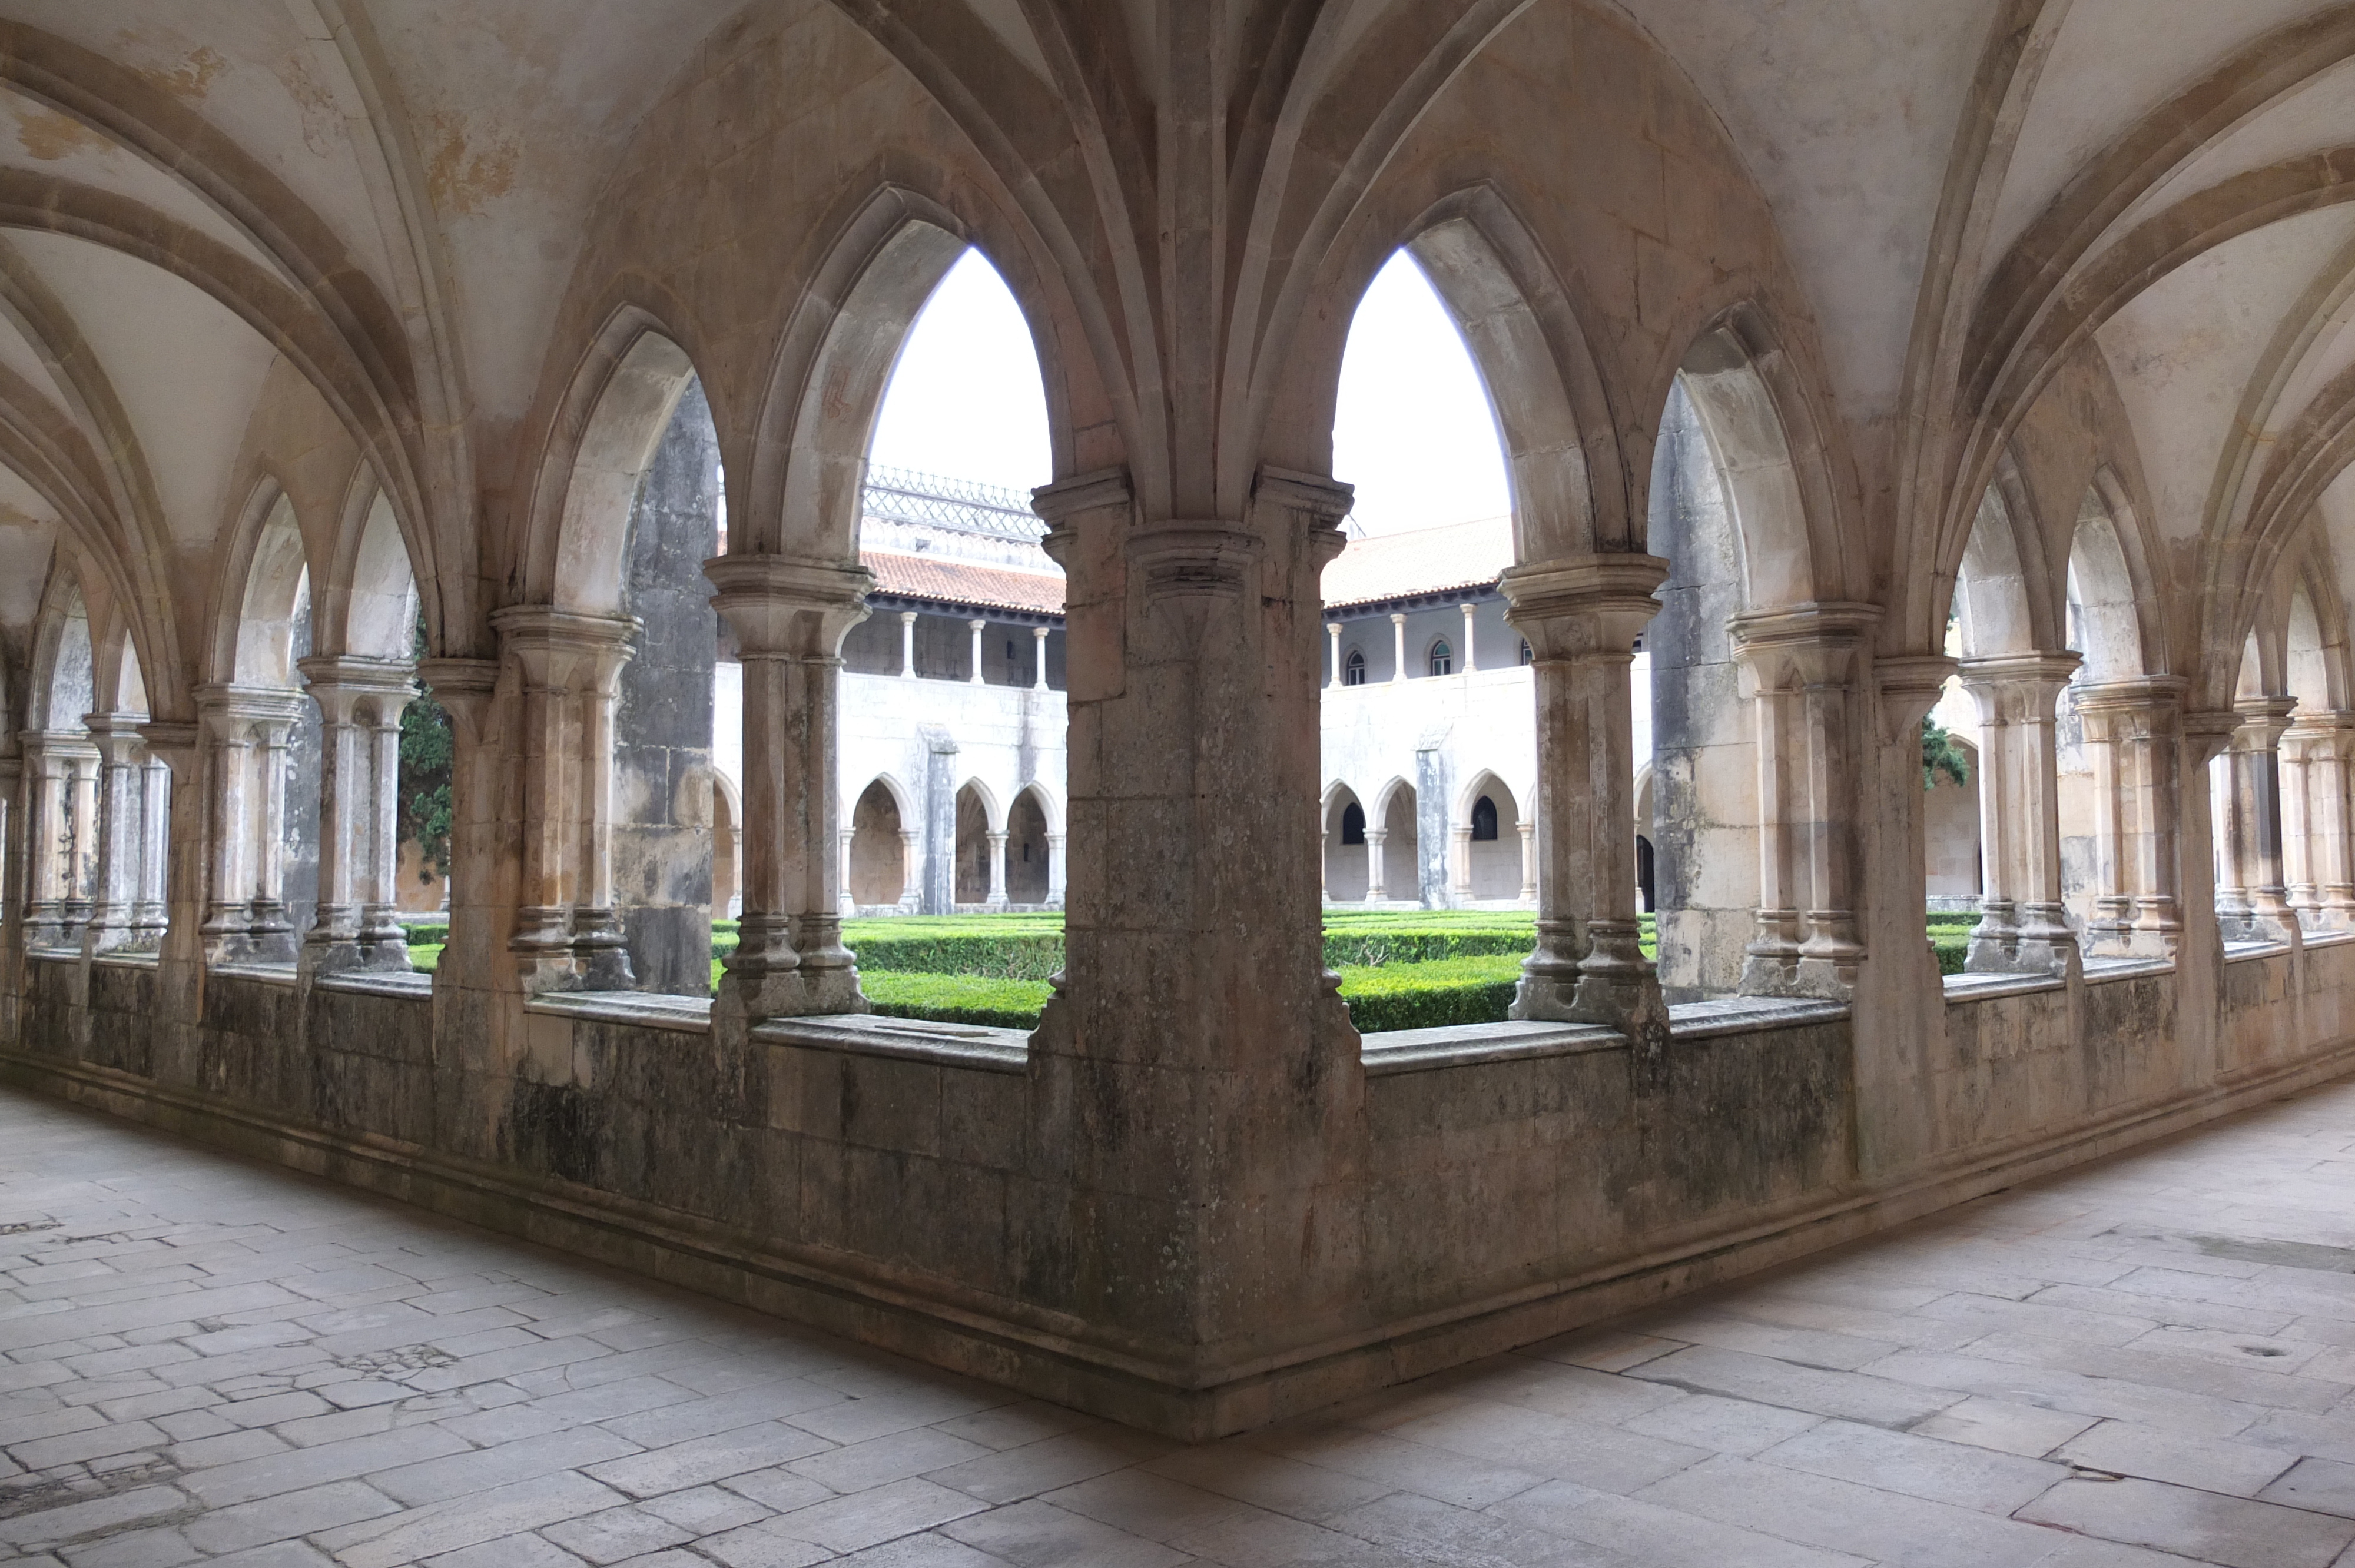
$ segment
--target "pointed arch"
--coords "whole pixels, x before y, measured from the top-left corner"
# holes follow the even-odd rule
[[[602,323],[570,377],[538,463],[524,514],[521,603],[552,605],[570,613],[619,615],[628,559],[627,531],[635,496],[695,368],[686,351],[659,321],[640,307],[625,304]]]
[[[352,475],[339,511],[332,559],[324,579],[313,586],[320,652],[407,662],[413,655],[415,620],[421,612],[427,617],[430,641],[434,605],[420,589],[416,556],[389,493],[381,486],[372,464],[363,459]]]
[[[80,731],[95,700],[93,650],[87,599],[78,565],[62,551],[54,556],[34,628],[31,662],[27,685],[26,728],[41,732]]]
[[[208,645],[208,679],[221,684],[293,685],[294,619],[312,581],[305,542],[286,491],[274,475],[263,476],[241,510],[223,557]]]

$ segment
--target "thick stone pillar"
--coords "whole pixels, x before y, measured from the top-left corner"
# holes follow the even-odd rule
[[[516,988],[524,977],[508,941],[520,924],[522,844],[529,825],[510,814],[522,745],[515,720],[521,705],[522,668],[519,660],[436,656],[419,661],[417,675],[449,718],[452,747],[452,817],[447,899],[449,938],[432,975],[436,1039],[466,1041],[475,1050],[488,1046],[498,1026],[494,993]],[[462,1073],[469,1064],[461,1056],[448,1065]]]
[[[2181,697],[2189,683],[2178,677],[2147,678],[2081,686],[2073,694],[2094,776],[2096,913],[2085,934],[2086,951],[2093,956],[2173,959],[2183,932],[2179,858],[2180,812],[2178,791]]]
[[[1365,901],[1370,903],[1384,901],[1388,895],[1385,885],[1384,866],[1387,829],[1369,825],[1365,832],[1369,863],[1369,877]]]
[[[1047,902],[1048,907],[1058,910],[1064,907],[1067,890],[1066,834],[1051,832],[1047,835],[1049,856]]]
[[[1260,1346],[1331,1332],[1359,1309],[1358,1192],[1365,1157],[1364,1084],[1357,1036],[1323,960],[1317,870],[1319,571],[1339,551],[1348,492],[1327,480],[1263,471],[1235,515],[1148,516],[1117,471],[1069,480],[1035,493],[1049,551],[1067,571],[1071,740],[1067,962],[1030,1045],[1032,1181],[1019,1232],[1047,1307],[1177,1365],[1231,1366]]]
[[[209,721],[146,723],[140,731],[149,754],[165,773],[162,788],[151,799],[164,822],[158,836],[169,857],[159,877],[164,926],[158,943],[157,1006],[152,1064],[158,1081],[187,1086],[198,1082],[202,1057],[201,996],[211,943],[206,927],[211,857],[207,831],[216,807],[208,779],[214,761],[215,727]]]
[[[2080,654],[2063,651],[1963,660],[1961,673],[1981,713],[1980,789],[1983,852],[1987,872],[1980,922],[1974,927],[1966,966],[1970,971],[2067,975],[2081,965],[2078,946],[2062,906],[2054,726],[2057,698],[2080,662]]]
[[[1529,643],[1534,656],[1538,741],[1538,915],[1536,949],[1526,962],[1510,1015],[1518,1019],[1561,1019],[1605,1023],[1625,1032],[1648,1056],[1666,1049],[1668,1017],[1654,966],[1639,950],[1635,874],[1631,670],[1635,640],[1660,606],[1652,592],[1668,577],[1668,562],[1649,556],[1597,554],[1510,567],[1499,582],[1511,607],[1508,618]]]
[[[504,653],[517,668],[521,721],[517,747],[522,771],[522,865],[514,930],[508,943],[526,992],[574,989],[623,990],[633,985],[625,939],[619,927],[612,897],[613,718],[620,673],[638,628],[634,618],[577,614],[544,606],[517,606],[496,611],[491,618]]]
[[[410,968],[404,935],[396,917],[399,715],[415,693],[410,664],[347,656],[317,656],[299,662],[307,690],[323,715],[319,901],[314,924],[304,938],[304,963],[316,974],[353,969],[403,969]]]
[[[144,715],[92,714],[84,720],[100,758],[97,794],[97,849],[91,914],[82,935],[85,954],[127,949],[138,945],[136,920],[142,869],[139,858],[144,847],[141,816],[144,801],[141,776],[146,758],[137,726],[146,721]]]
[[[1452,859],[1451,871],[1452,903],[1459,907],[1469,904],[1473,897],[1472,862],[1472,826],[1466,822],[1452,824],[1450,832]]]
[[[1861,694],[1866,638],[1881,616],[1877,607],[1859,604],[1810,604],[1792,609],[1735,617],[1730,629],[1754,721],[1761,897],[1739,987],[1746,994],[1802,995],[1850,1001],[1866,951],[1856,916],[1858,851],[1854,829],[1861,792],[1856,771],[1865,718]]]
[[[2225,940],[2296,942],[2300,935],[2298,921],[2288,902],[2283,865],[2283,822],[2279,760],[2280,740],[2289,726],[2296,702],[2288,697],[2260,697],[2235,703],[2236,723],[2227,751],[2227,841],[2233,870],[2232,885],[2219,890],[2218,913]]]
[[[1538,895],[1538,864],[1535,842],[1535,821],[1525,814],[1517,825],[1520,842],[1521,885],[1517,897],[1523,903],[1533,903]]]
[[[707,563],[705,572],[717,588],[714,606],[739,642],[744,665],[743,822],[739,826],[744,866],[740,945],[727,960],[714,1014],[751,1022],[769,1017],[865,1012],[852,957],[841,938],[836,746],[841,644],[846,633],[868,615],[865,595],[874,579],[864,568],[784,556],[724,556]]]

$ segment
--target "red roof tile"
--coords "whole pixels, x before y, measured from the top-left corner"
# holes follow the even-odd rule
[[[1489,587],[1514,560],[1510,516],[1500,516],[1353,540],[1324,570],[1321,582],[1323,602],[1328,609],[1421,595]]]
[[[877,592],[951,604],[1059,615],[1064,613],[1065,584],[1060,573],[1027,571],[949,557],[862,550],[860,561],[877,576]]]

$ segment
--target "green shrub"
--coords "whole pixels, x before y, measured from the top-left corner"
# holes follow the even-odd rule
[[[1929,933],[1930,942],[1941,976],[1964,973],[1969,941],[1968,927],[1932,927]]]
[[[1044,981],[948,974],[885,971],[861,975],[861,986],[877,1013],[886,1016],[974,1025],[1028,1030],[1037,1026],[1040,1012],[1052,991]]]
[[[431,972],[438,967],[438,960],[445,945],[442,941],[424,942],[412,941],[409,945],[409,955],[412,968],[418,970]]]
[[[411,923],[405,927],[406,938],[410,946],[445,944],[449,937],[447,923]]]
[[[1362,1033],[1500,1022],[1506,1019],[1520,970],[1520,954],[1465,957],[1418,963],[1342,968],[1340,995],[1349,1004],[1353,1023]]]

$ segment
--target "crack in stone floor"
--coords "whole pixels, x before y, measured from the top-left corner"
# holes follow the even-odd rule
[[[2355,1568],[2355,1084],[2338,1085],[1738,1284],[1231,1440],[1187,1448],[776,1320],[11,1089],[0,1099],[0,1559],[43,1567],[398,1568],[988,1568],[1452,1564],[1831,1568],[1835,1565]]]

